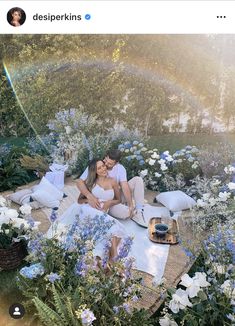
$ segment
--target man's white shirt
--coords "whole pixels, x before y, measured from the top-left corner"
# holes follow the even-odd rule
[[[126,170],[122,164],[118,163],[114,165],[114,167],[110,170],[106,170],[108,171],[108,175],[110,178],[114,178],[117,182],[117,183],[121,183],[122,182],[127,181],[127,175]],[[88,166],[80,177],[80,180],[81,178],[84,182],[87,178],[88,174]]]

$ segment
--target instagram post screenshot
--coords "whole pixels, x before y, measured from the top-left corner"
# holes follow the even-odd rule
[[[2,1],[0,3],[0,326],[202,326],[218,326],[235,325],[235,231],[235,1]]]

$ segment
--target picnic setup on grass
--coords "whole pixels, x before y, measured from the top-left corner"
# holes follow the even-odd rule
[[[21,36],[22,44],[16,35],[3,40],[2,50],[5,58],[2,62],[0,97],[2,103],[0,107],[4,127],[0,135],[0,325],[19,325],[80,326],[84,325],[143,326],[209,325],[213,326],[232,325],[235,321],[234,261],[235,257],[234,227],[235,215],[235,118],[232,107],[233,65],[226,56],[221,58],[221,44],[229,50],[235,42],[234,38],[201,36],[137,36],[39,35]],[[192,39],[197,46],[194,50],[201,62],[211,62],[201,87],[197,71],[192,69],[196,57],[190,55]],[[175,83],[169,73],[174,70],[175,78],[180,73],[190,86],[187,90]],[[217,59],[222,61],[225,74],[217,70]],[[8,310],[14,304],[15,319],[10,317]],[[174,59],[168,52],[175,45]],[[212,84],[215,90],[206,97]],[[206,49],[207,55],[197,49]],[[203,74],[203,67],[196,67]],[[13,55],[10,61],[9,50]],[[211,54],[214,61],[208,59]]]

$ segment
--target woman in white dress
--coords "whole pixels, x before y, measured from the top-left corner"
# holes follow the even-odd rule
[[[82,219],[86,218],[88,216],[92,218],[100,218],[102,215],[102,222],[104,219],[104,213],[107,213],[111,207],[121,202],[121,197],[119,187],[116,180],[107,176],[107,169],[103,161],[99,159],[93,159],[88,166],[88,176],[86,182],[87,187],[91,193],[99,199],[101,208],[100,210],[94,208],[89,205],[88,199],[81,195],[78,197],[78,202],[71,205],[62,216],[57,227],[57,230],[62,229],[67,226],[72,225],[77,218]],[[112,260],[118,253],[118,247],[121,241],[121,239],[127,236],[124,226],[118,221],[109,215],[106,214],[105,221],[113,222],[113,224],[108,231],[108,233],[111,237],[110,259]],[[103,247],[106,240],[102,238],[98,240],[93,253],[97,256],[102,257]]]

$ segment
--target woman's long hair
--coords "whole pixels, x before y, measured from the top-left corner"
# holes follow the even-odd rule
[[[87,189],[91,192],[96,182],[97,176],[97,162],[103,160],[96,158],[91,161],[90,162],[88,166],[88,176],[85,183],[87,187]]]

